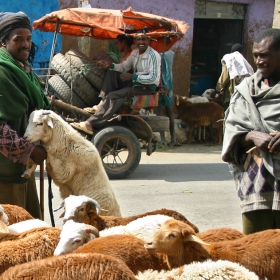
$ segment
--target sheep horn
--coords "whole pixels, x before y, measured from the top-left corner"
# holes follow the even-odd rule
[[[85,226],[85,230],[87,233],[91,233],[95,235],[95,237],[99,237],[99,232],[97,228],[93,226],[89,225],[87,225]]]
[[[64,207],[65,201],[63,200],[59,206],[59,207],[53,210],[55,212],[59,210]]]
[[[104,210],[102,209],[101,209],[98,203],[98,202],[93,199],[91,199],[88,201],[90,205],[91,204],[92,204],[96,210],[97,214],[99,214],[101,210]]]
[[[102,211],[108,212],[109,210],[104,209],[100,208]]]

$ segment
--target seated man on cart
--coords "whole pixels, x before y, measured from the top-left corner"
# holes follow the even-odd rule
[[[137,33],[134,39],[137,49],[133,50],[129,57],[126,60],[119,64],[114,64],[108,65],[108,62],[104,62],[104,67],[109,68],[105,76],[100,95],[104,96],[99,104],[97,110],[94,115],[93,115],[84,122],[75,123],[71,123],[72,126],[78,130],[85,132],[89,134],[94,134],[94,129],[98,129],[104,126],[105,123],[116,114],[122,105],[127,99],[128,93],[131,93],[133,85],[143,85],[148,86],[152,90],[156,90],[156,89],[160,82],[161,70],[161,57],[158,52],[149,46],[150,42],[150,39],[147,35],[145,30],[140,31],[142,32]],[[116,70],[119,75],[114,75]],[[132,70],[132,73],[127,71]]]

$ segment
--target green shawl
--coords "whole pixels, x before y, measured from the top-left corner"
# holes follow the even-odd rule
[[[267,86],[262,80],[262,76],[258,71],[250,77],[243,80],[241,84],[235,87],[235,92],[230,101],[229,107],[225,114],[224,135],[222,154],[222,159],[231,164],[234,170],[234,178],[238,177],[239,172],[242,166],[237,158],[244,158],[246,155],[245,151],[241,151],[245,154],[240,155],[239,139],[241,135],[243,135],[253,130],[267,133],[280,131],[280,83],[279,83],[272,87]],[[280,154],[272,154],[261,151],[261,155],[266,168],[275,178],[280,179]]]
[[[20,65],[9,53],[4,47],[0,47],[0,122],[7,121],[17,120],[21,118],[26,112],[30,112],[36,109],[50,109],[51,105],[43,91],[36,75],[32,70],[29,74],[25,72]]]

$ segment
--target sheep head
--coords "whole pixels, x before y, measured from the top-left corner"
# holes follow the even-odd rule
[[[192,241],[197,242],[204,245],[209,245],[203,241],[195,235],[194,229],[185,223],[174,219],[170,219],[161,225],[160,229],[155,233],[153,237],[149,242],[145,243],[144,247],[148,250],[154,253],[160,253],[172,256],[177,254],[178,250],[182,250],[184,243]]]
[[[61,205],[59,209],[63,207],[64,205],[64,211],[60,216],[61,219],[63,216],[63,220],[64,224],[67,220],[72,220],[76,222],[89,224],[93,224],[93,222],[100,212],[100,208],[99,204],[95,200],[84,195],[77,196],[73,195],[68,196],[70,197],[65,198]]]
[[[97,237],[99,237],[99,231],[93,226],[87,224],[81,223],[77,223],[71,220],[67,220],[69,221],[66,221],[62,228],[62,230],[60,234],[60,240],[54,252],[54,255],[58,255],[67,254],[72,252],[81,246],[93,239]]]
[[[174,95],[175,103],[176,106],[179,106],[180,104],[180,103],[188,101],[189,98],[185,96]]]
[[[25,133],[23,137],[28,141],[31,142],[41,141],[45,142],[49,140],[50,139],[52,134],[52,130],[54,127],[54,121],[53,112],[49,110],[34,110],[30,115],[27,128]]]

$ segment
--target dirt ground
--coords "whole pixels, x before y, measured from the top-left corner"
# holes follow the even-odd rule
[[[228,165],[221,160],[221,145],[190,144],[190,145],[185,144],[180,147],[162,147],[150,156],[147,156],[143,150],[140,164],[136,170],[130,177],[123,180],[112,180],[112,185],[121,208],[122,215],[127,216],[163,208],[173,209],[183,214],[192,222],[198,226],[201,231],[213,228],[224,227],[229,227],[242,230],[241,217],[239,205],[239,200],[236,195],[235,186],[228,168]],[[50,223],[48,208],[48,198],[47,196],[48,184],[46,176],[44,189],[45,197],[45,220]],[[53,184],[53,191],[54,195],[53,204],[54,209],[61,203],[58,187]],[[55,213],[56,226],[61,227],[62,223],[59,217],[61,210]],[[39,187],[39,171],[36,171],[37,184]]]

